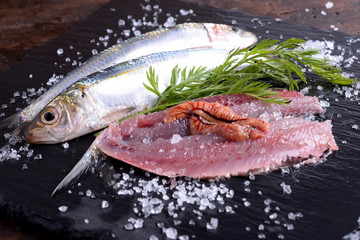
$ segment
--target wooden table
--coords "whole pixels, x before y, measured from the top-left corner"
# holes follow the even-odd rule
[[[65,31],[76,22],[85,18],[104,4],[111,0],[79,0],[75,1],[69,0],[2,0],[0,6],[0,71],[4,70],[11,64],[18,61],[29,52],[35,49],[45,42],[59,35]],[[257,15],[278,18],[299,24],[310,25],[318,28],[332,31],[336,30],[355,35],[360,35],[360,0],[350,0],[346,1],[334,0],[328,2],[325,0],[307,0],[301,1],[285,0],[182,0],[222,8],[245,12]],[[0,239],[9,240],[16,240],[20,239],[33,240],[42,240],[49,239],[49,235],[23,223],[14,221],[5,216],[0,216]],[[52,235],[50,239],[55,239]]]

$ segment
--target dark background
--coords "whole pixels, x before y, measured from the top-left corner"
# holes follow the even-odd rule
[[[56,0],[1,0],[0,5],[0,71],[4,70],[11,64],[18,61],[29,52],[36,49],[45,42],[59,35],[64,32],[75,23],[84,19],[110,0],[80,0],[76,1],[66,0],[62,1]],[[215,1],[211,0],[207,1],[203,0],[188,0],[191,2],[208,5],[221,8],[245,12],[261,16],[266,16],[274,18],[278,18],[299,24],[307,25],[327,30],[332,30],[331,25],[333,25],[342,32],[355,35],[360,35],[360,1],[353,0],[347,1],[331,1],[335,5],[330,9],[325,8],[326,1],[312,0],[301,1],[281,0],[276,1],[266,0],[245,0],[241,1],[231,0]],[[0,239],[10,240],[11,239],[49,239],[49,235],[40,232],[41,230],[20,222],[9,219],[7,216],[0,216]],[[322,15],[320,11],[326,11],[326,16]]]

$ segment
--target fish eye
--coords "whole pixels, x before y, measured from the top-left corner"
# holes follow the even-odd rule
[[[58,119],[58,115],[57,111],[53,108],[50,108],[48,109],[44,112],[43,113],[41,116],[41,121],[46,124],[51,124],[55,123]]]

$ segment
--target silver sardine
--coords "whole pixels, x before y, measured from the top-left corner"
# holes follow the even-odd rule
[[[257,40],[256,36],[252,33],[244,31],[239,28],[223,24],[203,23],[184,23],[171,28],[167,28],[153,31],[127,40],[121,44],[115,45],[94,56],[83,64],[66,75],[62,81],[55,85],[23,110],[5,119],[0,122],[0,128],[8,126],[10,127],[20,123],[30,122],[48,103],[67,88],[80,79],[88,75],[122,62],[152,53],[168,51],[173,51],[191,48],[217,48],[224,49],[243,48],[253,45]]]
[[[206,49],[190,49],[152,54],[118,64],[104,70],[88,76],[77,82],[60,94],[52,101],[35,117],[33,121],[24,126],[22,133],[26,140],[31,143],[51,144],[66,141],[105,127],[110,123],[129,116],[152,107],[157,100],[158,96],[145,88],[143,84],[148,82],[147,77],[147,72],[150,66],[154,68],[159,80],[159,89],[161,93],[169,84],[171,77],[172,70],[176,65],[180,68],[190,68],[194,66],[203,66],[208,68],[212,68],[217,66],[224,62],[230,50],[216,49],[204,48]]]

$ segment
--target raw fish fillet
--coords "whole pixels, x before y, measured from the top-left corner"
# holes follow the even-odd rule
[[[281,93],[295,98],[289,106],[281,106],[266,103],[241,95],[235,95],[221,96],[202,99],[204,101],[217,101],[229,107],[238,114],[244,114],[244,108],[248,117],[266,116],[270,121],[270,131],[262,138],[237,142],[229,141],[217,134],[199,135],[189,135],[188,119],[180,119],[171,123],[165,123],[166,111],[146,115],[142,115],[124,121],[120,124],[112,124],[98,137],[95,144],[101,151],[110,156],[150,172],[170,177],[181,176],[187,176],[195,178],[209,178],[233,175],[246,175],[250,173],[257,174],[277,169],[281,166],[307,161],[319,161],[321,156],[328,150],[338,150],[331,131],[331,121],[320,122],[307,120],[297,117],[287,117],[292,116],[306,115],[310,112],[319,114],[323,111],[317,99],[312,97],[306,97],[290,92]],[[305,105],[305,101],[314,102],[313,106]],[[249,108],[250,104],[254,108]]]

